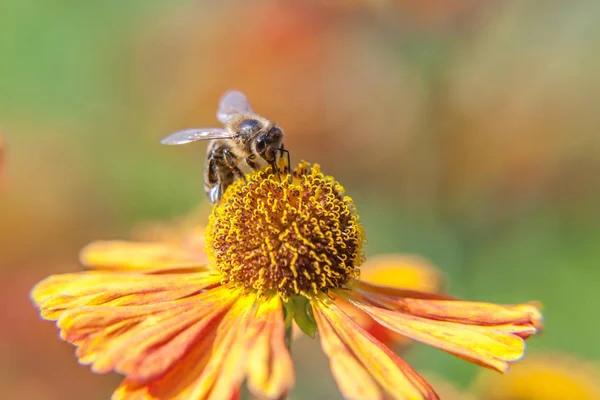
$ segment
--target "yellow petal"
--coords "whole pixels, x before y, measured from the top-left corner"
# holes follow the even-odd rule
[[[482,325],[521,324],[532,325],[539,330],[542,326],[542,316],[540,310],[540,306],[534,303],[530,303],[517,305],[501,305],[488,303],[461,301],[444,301],[413,299],[403,299],[402,304],[407,313],[418,316],[433,319],[456,322],[467,324]]]
[[[250,388],[263,398],[282,398],[290,389],[294,382],[291,358],[284,342],[285,329],[281,304],[279,297],[274,297],[269,300],[262,300],[255,314],[253,310],[255,296],[240,297],[222,320],[212,336],[210,347],[204,346],[205,358],[193,349],[186,355],[166,374],[150,382],[140,383],[127,378],[114,394],[113,399],[178,399],[229,399],[237,396],[241,384],[247,375]]]
[[[41,281],[32,289],[31,294],[32,299],[39,309],[43,318],[56,321],[65,310],[86,306],[110,305],[117,306],[151,304],[156,304],[185,297],[219,283],[221,277],[204,272],[191,273],[184,276],[177,274],[154,275],[91,271],[87,272],[53,275]]]
[[[246,374],[244,367],[246,361],[247,353],[244,338],[245,332],[252,317],[255,300],[254,296],[246,296],[239,299],[224,319],[219,327],[217,339],[214,345],[213,353],[207,365],[190,394],[188,398],[197,399],[228,399],[238,392]]]
[[[215,400],[236,398],[245,375],[244,365],[247,355],[243,338],[249,323],[252,317],[255,298],[251,296],[245,296],[238,299],[217,325],[213,325],[200,339],[199,343],[192,348],[181,358],[164,374],[148,382],[139,383],[128,377],[122,383],[113,395],[113,400],[128,400],[133,399],[156,400],[183,400],[194,399],[198,400],[211,399]]]
[[[442,274],[429,261],[417,256],[393,254],[385,254],[369,258],[361,267],[361,273],[360,280],[371,284],[401,289],[406,289],[418,291],[436,293],[442,288]]]
[[[316,310],[315,315],[318,326],[318,330],[323,350],[329,359],[330,364],[330,368],[344,398],[347,399],[382,399],[383,395],[378,385],[364,365],[358,361],[346,343],[340,338],[327,318],[322,317],[320,312]],[[318,306],[314,307],[318,310]]]
[[[455,300],[452,296],[442,293],[427,292],[405,288],[392,287],[383,285],[377,285],[361,280],[351,280],[348,286],[354,291],[362,295],[362,296],[371,298],[375,301],[383,303],[390,303],[390,305],[398,298],[432,299],[443,300]]]
[[[264,302],[258,309],[256,317],[249,325],[246,340],[246,346],[249,350],[248,360],[246,368],[248,375],[248,388],[261,399],[276,399],[283,398],[290,391],[294,384],[294,371],[291,357],[285,343],[285,324],[281,301],[278,296],[274,296],[269,300]]]
[[[166,243],[152,242],[105,241],[94,241],[80,251],[80,260],[83,265],[89,268],[98,270],[131,271],[148,273],[167,272],[198,270],[206,270],[206,254],[198,249],[175,245]]]
[[[172,368],[163,375],[151,381],[142,383],[136,381],[130,378],[126,378],[117,389],[111,398],[114,400],[129,400],[133,399],[154,400],[185,400],[189,399],[190,390],[193,390],[198,381],[199,376],[201,375],[210,359],[215,340],[217,333],[217,327],[213,327],[194,345],[186,355],[175,363]]]
[[[384,327],[378,323],[366,313],[356,307],[342,298],[336,298],[336,305],[341,308],[343,312],[353,319],[360,326],[376,339],[385,345],[396,350],[407,346],[412,342],[410,339]]]
[[[350,298],[350,302],[364,311],[382,325],[396,332],[477,363],[501,371],[506,371],[510,363],[521,358],[525,350],[525,342],[523,338],[538,332],[534,322],[538,317],[529,307],[512,306],[506,307],[476,303],[445,301],[447,302],[433,301],[429,310],[435,312],[425,313],[427,300],[422,300],[418,302],[422,316],[410,314],[411,310],[410,306],[401,310],[390,310],[369,305],[356,298]],[[498,311],[498,315],[484,316],[482,310]],[[445,309],[440,312],[440,307]]]
[[[432,388],[407,364],[391,351],[376,340],[344,313],[325,295],[321,294],[311,301],[321,340],[322,346],[329,359],[332,372],[344,397],[348,399],[382,399],[387,398],[407,400],[439,399]]]
[[[440,291],[442,286],[442,275],[429,261],[417,256],[393,254],[385,254],[369,258],[361,267],[360,281],[366,284],[384,286],[393,290],[416,291],[430,293],[436,293]],[[362,327],[377,339],[388,346],[396,348],[409,345],[411,340],[382,326],[376,322],[364,312],[340,299],[336,303]]]
[[[93,272],[61,275],[48,278],[37,285],[31,293],[46,319],[58,319],[57,325],[61,330],[61,337],[78,347],[76,354],[82,364],[91,364],[94,371],[102,373],[114,370],[138,381],[147,380],[161,374],[180,358],[228,308],[235,298],[229,289],[221,286],[209,290],[205,289],[215,285],[218,278],[205,273],[182,275],[148,275]]]

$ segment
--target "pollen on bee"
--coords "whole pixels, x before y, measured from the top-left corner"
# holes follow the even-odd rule
[[[343,187],[331,177],[323,175],[319,166],[303,162],[287,177],[280,176],[269,168],[248,175],[245,180],[239,180],[229,187],[220,203],[213,208],[207,231],[207,253],[221,273],[225,282],[263,293],[276,292],[285,298],[297,295],[309,295],[343,286],[351,279],[358,277],[360,264],[365,260],[362,248],[365,234],[359,222],[352,199],[344,194]]]

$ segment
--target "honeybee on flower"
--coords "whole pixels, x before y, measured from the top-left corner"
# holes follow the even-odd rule
[[[345,399],[438,399],[436,392],[416,371],[357,323],[339,305],[351,305],[388,330],[441,349],[478,364],[502,372],[524,355],[525,340],[541,329],[541,314],[536,304],[501,305],[457,300],[448,296],[369,283],[360,279],[364,233],[352,200],[334,178],[323,174],[318,166],[303,162],[284,180],[268,167],[233,183],[212,210],[205,233],[207,262],[196,247],[169,247],[157,242],[94,242],[83,250],[80,258],[87,271],[50,276],[36,285],[31,296],[44,319],[57,321],[62,339],[77,346],[76,357],[99,373],[115,371],[125,376],[112,399],[226,399],[238,397],[243,381],[258,398],[277,399],[285,397],[296,383],[288,342],[293,321],[308,335],[318,334],[335,379]]]
[[[179,145],[202,140],[210,140],[207,151],[204,180],[205,192],[212,203],[218,202],[227,188],[237,179],[243,177],[243,172],[239,167],[244,161],[248,167],[254,170],[260,169],[260,159],[269,164],[273,170],[278,170],[277,161],[277,155],[287,154],[288,168],[290,168],[289,153],[284,147],[283,141],[284,135],[283,131],[275,124],[254,112],[246,96],[238,91],[232,90],[225,93],[221,99],[217,113],[217,118],[226,128],[199,128],[182,130],[171,134],[163,139],[160,143],[168,145]]]
[[[353,201],[335,178],[322,174],[319,165],[302,162],[292,171],[289,165],[282,180],[275,156],[282,143],[276,141],[273,155],[262,157],[270,164],[238,179],[216,179],[207,190],[213,205],[206,229],[192,229],[191,240],[134,242],[114,241],[93,242],[82,250],[80,258],[87,271],[50,276],[33,287],[31,295],[43,318],[56,321],[64,340],[77,346],[76,357],[99,373],[114,371],[126,377],[114,393],[112,399],[237,399],[244,381],[257,398],[278,399],[286,397],[296,382],[290,352],[293,323],[311,338],[317,333],[341,393],[347,399],[439,399],[431,385],[385,345],[399,335],[426,343],[483,366],[503,372],[523,356],[526,339],[540,331],[542,318],[537,304],[501,305],[461,301],[437,292],[439,285],[423,286],[407,284],[413,271],[426,272],[426,263],[414,257],[391,263],[396,272],[403,271],[400,280],[360,279],[365,234]],[[224,97],[219,111],[234,111],[236,129],[247,126],[247,99],[231,94]],[[212,134],[185,131],[170,139],[208,138]],[[225,168],[213,169],[209,150],[208,173],[220,174]],[[222,136],[211,148],[229,148]],[[387,339],[377,333],[377,327],[388,333]],[[227,171],[234,171],[231,159]]]

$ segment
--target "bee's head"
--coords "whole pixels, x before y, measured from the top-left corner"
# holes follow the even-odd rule
[[[276,161],[276,155],[283,143],[283,132],[280,128],[274,125],[269,130],[265,132],[258,135],[254,144],[256,153],[262,157],[265,161],[271,164]]]

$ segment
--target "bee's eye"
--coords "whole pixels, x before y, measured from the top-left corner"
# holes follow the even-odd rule
[[[256,120],[252,119],[248,119],[241,121],[238,126],[238,129],[241,134],[247,135],[251,135],[259,131],[261,127],[260,122]]]

